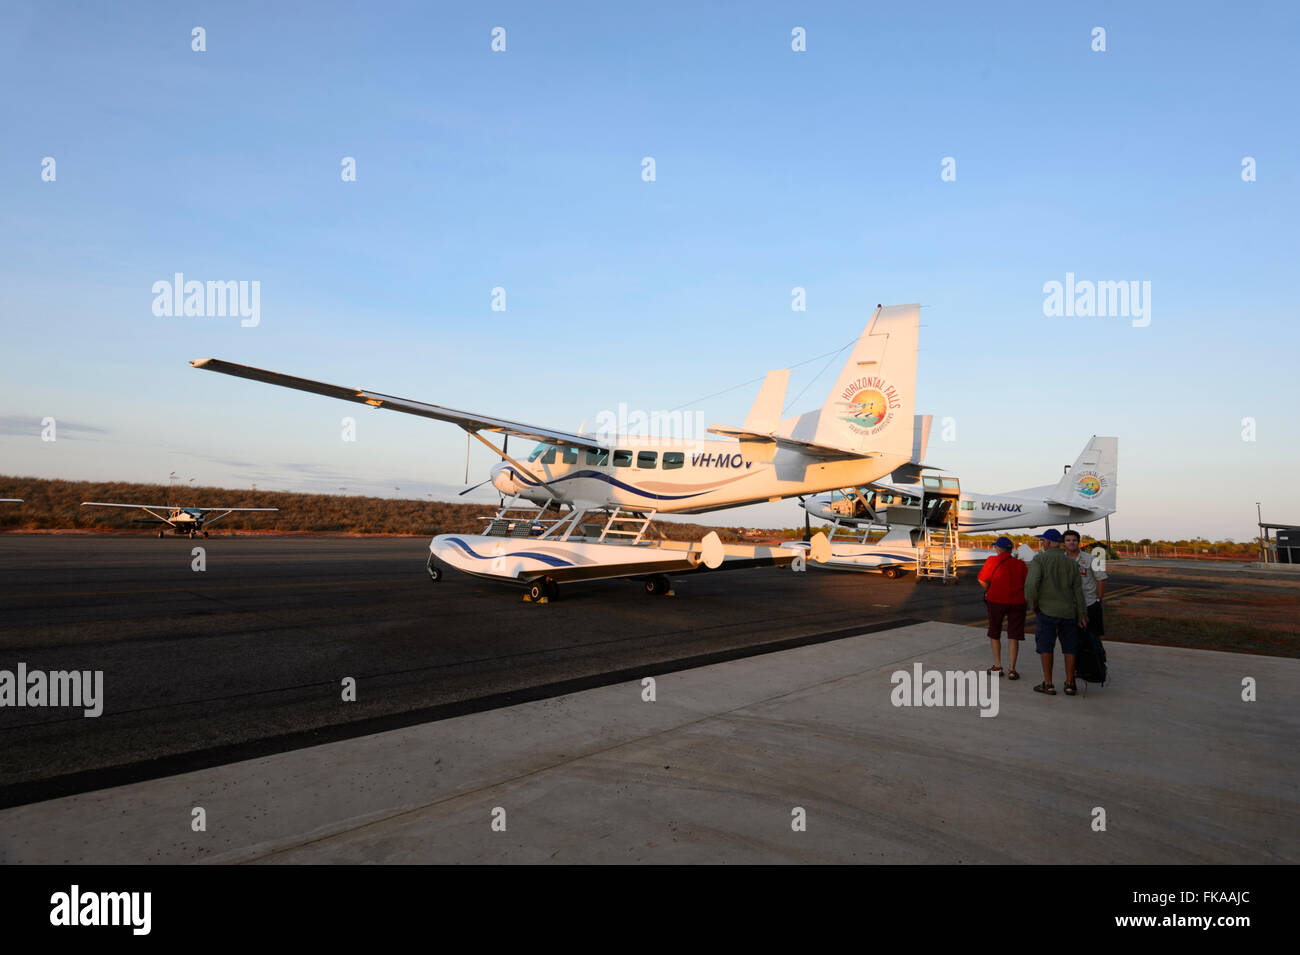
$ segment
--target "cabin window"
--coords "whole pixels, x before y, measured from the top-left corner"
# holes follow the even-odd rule
[[[879,499],[885,504],[894,504],[894,494],[882,494]]]
[[[628,450],[614,450],[613,463],[614,467],[631,467],[633,458],[632,452]]]
[[[543,456],[541,460],[543,464],[551,464],[555,463],[558,449],[554,447],[550,447]]]
[[[573,448],[565,448],[562,452],[562,460],[564,464],[577,465],[579,458],[579,453],[577,449]]]
[[[960,509],[968,511],[970,510],[974,510],[975,506],[975,501],[960,501]]]
[[[590,466],[607,466],[609,462],[609,449],[600,449],[598,450],[588,450],[586,454],[586,463]]]
[[[534,450],[530,454],[527,460],[530,462],[536,461],[547,449],[549,445],[543,444],[538,444]]]
[[[658,453],[651,451],[640,451],[637,456],[637,467],[641,469],[652,469],[656,467],[657,463]]]
[[[663,469],[674,469],[683,467],[684,463],[684,452],[665,452],[663,458]]]

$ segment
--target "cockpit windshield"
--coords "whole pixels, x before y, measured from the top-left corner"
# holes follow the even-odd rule
[[[537,445],[535,449],[530,454],[527,459],[530,462],[536,461],[539,457],[547,451],[550,446],[544,443]]]

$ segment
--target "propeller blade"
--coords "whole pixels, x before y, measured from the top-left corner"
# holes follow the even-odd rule
[[[466,488],[460,492],[458,492],[458,496],[462,496],[490,482],[492,478],[490,478],[471,487]]]

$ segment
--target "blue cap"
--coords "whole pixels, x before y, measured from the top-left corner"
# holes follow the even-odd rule
[[[1054,542],[1063,542],[1063,535],[1053,527],[1043,533],[1035,536],[1039,538]]]
[[[994,547],[1005,550],[1011,550],[1015,547],[1013,543],[1007,536],[999,536],[994,542]]]

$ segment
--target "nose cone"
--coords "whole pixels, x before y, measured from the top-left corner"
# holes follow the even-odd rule
[[[511,466],[505,462],[500,462],[491,469],[491,482],[501,493],[512,495],[518,493],[519,489],[518,483]]]
[[[831,499],[828,497],[815,497],[806,500],[803,506],[812,516],[823,517],[831,516]]]

